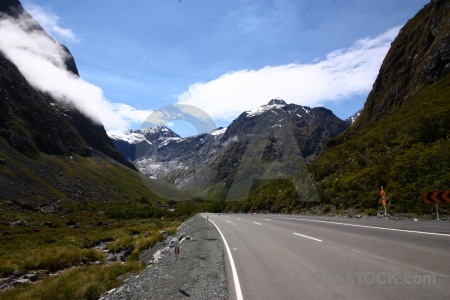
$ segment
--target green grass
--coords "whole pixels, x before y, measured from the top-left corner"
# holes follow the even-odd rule
[[[100,214],[96,211],[78,209],[65,215],[47,214],[20,211],[20,212],[5,211],[0,213],[0,246],[0,277],[6,277],[18,270],[24,270],[30,272],[45,270],[52,272],[62,271],[58,276],[49,276],[35,284],[15,287],[10,290],[0,292],[0,299],[96,299],[106,291],[120,285],[121,281],[116,278],[126,273],[135,273],[141,271],[144,266],[138,262],[139,253],[154,246],[163,237],[159,234],[160,230],[167,231],[173,234],[181,222],[177,217],[166,216],[163,220],[159,219],[122,219],[110,218],[105,214]],[[104,247],[112,252],[118,252],[129,247],[133,247],[133,251],[124,264],[112,263],[105,265],[86,265],[82,262],[106,262],[105,254],[92,247],[103,241],[111,241]],[[8,223],[17,219],[26,221],[29,226],[12,227]],[[74,220],[79,224],[80,228],[73,228],[66,226],[69,220]],[[51,227],[43,226],[43,222],[51,222]],[[110,203],[109,206],[114,206],[118,203]],[[103,210],[107,208],[104,203]]]
[[[56,276],[50,276],[35,284],[29,285],[23,285],[0,293],[0,300],[7,300],[15,299],[19,300],[40,299],[44,300],[61,299],[83,299],[90,300],[97,299],[105,292],[120,285],[122,281],[117,279],[120,275],[127,274],[135,274],[143,270],[144,266],[137,262],[130,261],[123,264],[117,263],[101,266],[94,266],[74,268],[63,272]]]

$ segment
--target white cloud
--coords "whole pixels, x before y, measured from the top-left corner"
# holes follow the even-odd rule
[[[319,106],[328,101],[343,101],[357,95],[361,95],[369,92],[378,73],[379,69],[392,41],[398,33],[400,27],[395,27],[372,39],[368,38],[358,40],[349,48],[336,50],[328,54],[326,59],[307,64],[292,64],[277,66],[268,66],[258,70],[241,70],[227,73],[209,82],[200,82],[189,86],[188,90],[178,96],[179,103],[194,105],[204,110],[216,120],[230,121],[243,111],[250,110],[263,104],[274,98],[279,97],[290,103],[295,103],[312,107]]]
[[[140,110],[133,107],[127,104],[121,103],[113,103],[112,106],[114,111],[120,115],[134,123],[138,124],[142,124],[146,119],[149,115],[153,113],[153,111],[147,110]]]
[[[75,35],[70,29],[61,27],[58,23],[59,23],[59,17],[50,11],[46,10],[39,6],[32,4],[24,4],[27,10],[33,17],[46,31],[50,35],[63,40],[77,41],[79,39]]]
[[[65,69],[65,59],[68,55],[60,44],[41,31],[33,30],[34,21],[25,14],[18,19],[13,19],[4,15],[0,16],[0,49],[18,68],[32,86],[42,91],[50,93],[57,100],[74,106],[93,120],[103,124],[108,130],[130,128],[130,122],[139,122],[145,119],[150,112],[138,110],[124,104],[111,104],[103,95],[102,89],[78,77]]]

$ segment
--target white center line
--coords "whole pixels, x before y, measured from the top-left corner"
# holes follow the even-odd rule
[[[293,234],[307,238],[317,241],[322,242],[322,240],[311,237],[297,233],[294,232]]]
[[[273,221],[270,219],[262,219],[268,221]]]
[[[363,225],[351,224],[347,223],[333,222],[327,221],[315,220],[296,218],[275,217],[275,218],[291,220],[308,221],[313,222],[324,223],[342,225],[355,227],[368,228],[383,230],[395,231],[404,232],[433,235],[444,236],[450,237],[450,234],[435,233],[431,232],[417,231],[412,230],[398,229],[382,227]]]
[[[261,223],[254,222],[252,223],[259,225],[263,225]]]
[[[236,218],[238,220],[242,220],[240,218]]]
[[[227,223],[229,223],[233,225],[237,225],[231,222],[232,221],[227,221]]]

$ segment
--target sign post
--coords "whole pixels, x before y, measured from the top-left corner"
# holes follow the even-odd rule
[[[381,186],[381,192],[380,190],[381,198],[381,202],[384,207],[385,215],[386,220],[387,218],[387,207],[386,209],[387,202],[387,198],[385,194],[385,192],[383,188],[383,186]]]
[[[181,282],[180,275],[179,262],[179,258],[180,248],[178,245],[178,239],[176,239],[175,242],[175,246],[174,248],[176,260],[176,285],[177,291],[181,291]]]
[[[435,204],[437,218],[438,222],[440,220],[438,208],[438,204],[441,203],[450,203],[450,190],[446,190],[447,191],[445,191],[423,192],[422,194],[424,199],[424,203],[431,204]]]

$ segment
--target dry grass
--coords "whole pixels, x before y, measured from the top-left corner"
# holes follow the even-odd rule
[[[129,273],[135,274],[143,270],[144,266],[137,262],[130,261],[125,263],[117,263],[101,266],[94,266],[74,268],[63,272],[57,276],[50,276],[35,284],[25,285],[0,293],[0,300],[8,300],[15,299],[19,300],[40,299],[44,300],[63,299],[87,299],[85,300],[97,299],[105,292],[120,285],[121,281],[117,279],[118,276]]]

